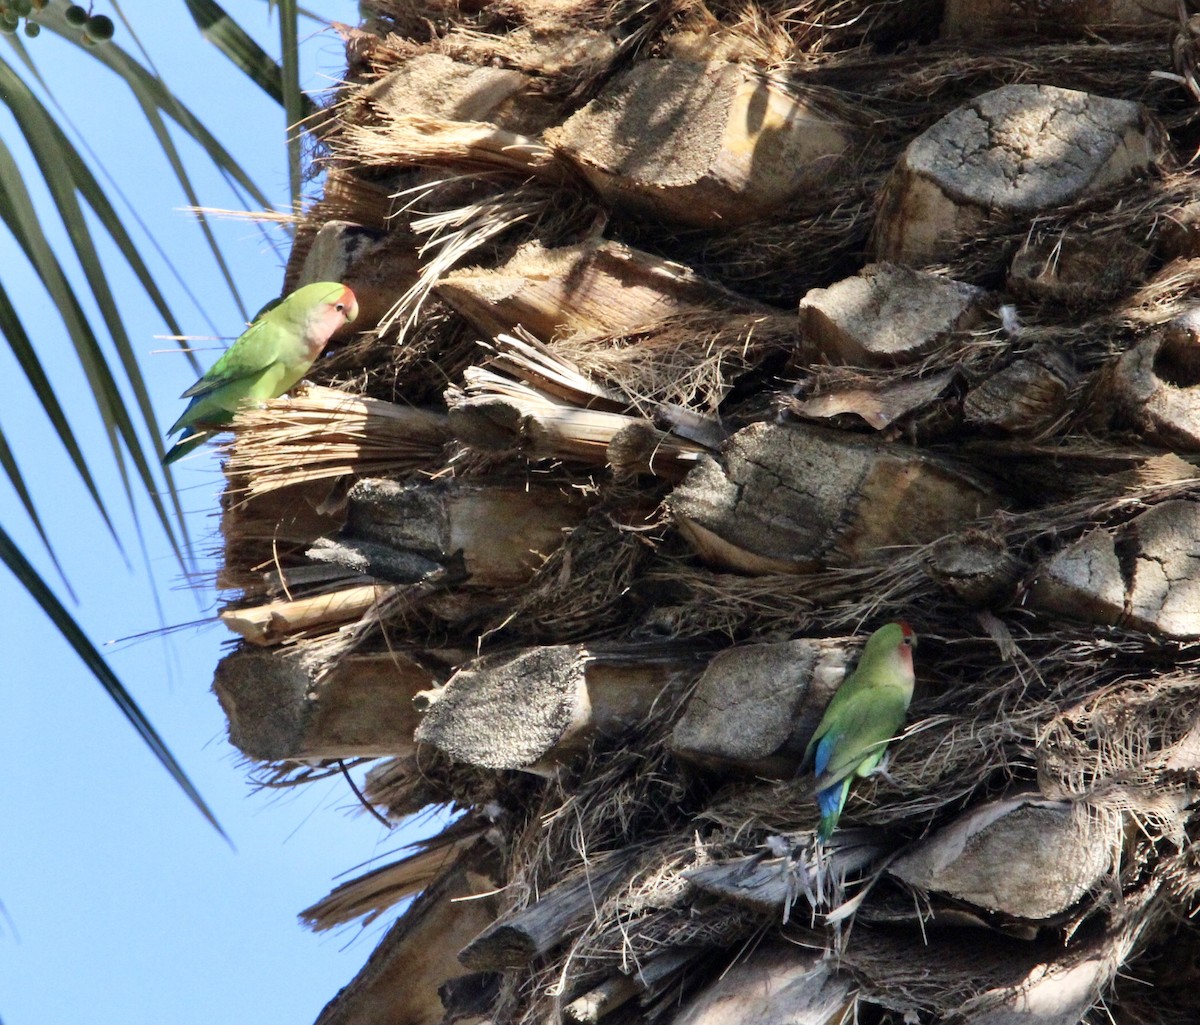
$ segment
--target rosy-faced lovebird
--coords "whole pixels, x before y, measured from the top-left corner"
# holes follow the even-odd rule
[[[839,686],[805,751],[801,769],[813,768],[816,797],[821,816],[817,839],[823,843],[829,840],[839,820],[853,777],[867,777],[879,767],[889,742],[894,739],[904,720],[913,693],[914,675],[912,651],[917,639],[908,623],[890,623],[871,634],[855,669]]]
[[[163,458],[164,465],[173,462],[225,427],[239,408],[260,403],[288,392],[302,379],[336,330],[343,324],[354,320],[358,312],[357,300],[350,288],[335,282],[318,282],[298,289],[276,304],[265,308],[198,382],[180,396],[192,400],[167,434],[184,432]]]

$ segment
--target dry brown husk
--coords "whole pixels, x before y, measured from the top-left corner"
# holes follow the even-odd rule
[[[425,227],[427,277],[381,329],[337,350],[315,368],[315,379],[379,399],[433,407],[483,359],[475,331],[427,291],[440,274],[458,265],[496,266],[529,240],[565,245],[593,232],[679,261],[753,300],[777,306],[778,318],[700,312],[613,337],[561,336],[546,344],[605,395],[648,418],[665,402],[731,425],[785,416],[806,398],[947,376],[950,385],[879,432],[942,452],[989,478],[1006,500],[1004,511],[969,526],[998,540],[1020,571],[1010,588],[985,607],[973,607],[937,582],[928,569],[934,546],[881,551],[861,564],[798,575],[743,576],[717,572],[696,562],[658,507],[668,487],[651,479],[615,481],[607,468],[457,448],[422,454],[421,475],[551,477],[579,490],[593,507],[528,583],[458,608],[398,602],[352,631],[295,641],[317,663],[396,642],[496,653],[532,644],[611,638],[685,639],[705,651],[756,639],[857,634],[904,615],[922,637],[909,731],[894,747],[890,781],[867,779],[853,788],[843,823],[872,828],[898,849],[985,798],[1034,787],[1128,824],[1111,894],[1092,894],[1070,920],[1047,926],[1033,945],[1008,939],[974,962],[937,944],[924,951],[918,927],[902,933],[862,921],[835,934],[797,913],[788,928],[795,942],[836,949],[858,988],[855,1004],[896,1022],[910,1014],[963,1020],[1020,978],[1035,953],[1047,962],[1095,951],[1128,974],[1106,987],[1117,1022],[1187,1022],[1197,932],[1189,917],[1200,889],[1191,801],[1200,783],[1193,734],[1200,717],[1200,646],[1034,614],[1022,602],[1038,559],[1097,526],[1114,526],[1169,498],[1200,497],[1200,477],[1191,465],[1122,434],[1092,409],[1089,374],[1197,300],[1200,261],[1164,262],[1158,248],[1164,223],[1196,195],[1191,169],[1164,171],[1038,218],[1031,230],[998,226],[962,250],[942,272],[1001,292],[1010,257],[1027,238],[1132,238],[1150,254],[1145,278],[1080,313],[1051,303],[1022,303],[1016,330],[996,318],[915,366],[883,370],[816,363],[787,324],[801,295],[862,267],[880,186],[906,142],[969,97],[1011,81],[1042,82],[1146,102],[1181,143],[1195,138],[1195,107],[1181,88],[1149,72],[1171,68],[1164,30],[1135,30],[1101,46],[1100,39],[898,47],[934,14],[928,4],[814,3],[507,3],[483,5],[467,27],[457,3],[377,1],[366,7],[377,34],[353,38],[357,87],[419,52],[536,72],[552,40],[583,39],[540,84],[566,116],[629,61],[648,54],[745,61],[797,89],[836,99],[839,114],[873,135],[858,168],[816,205],[807,197],[766,222],[718,233],[647,224],[601,208],[531,137],[506,153],[487,129],[412,120],[329,132],[326,195],[301,222],[292,269],[320,224],[334,216],[377,227]],[[493,1021],[542,1022],[590,987],[670,950],[696,950],[694,975],[680,971],[622,1020],[667,1020],[689,985],[753,950],[756,936],[779,928],[779,919],[699,898],[683,877],[687,869],[755,854],[772,837],[810,837],[817,813],[797,782],[710,777],[675,765],[666,741],[688,685],[680,682],[634,732],[602,740],[550,780],[454,765],[433,750],[375,767],[366,796],[397,819],[433,803],[503,806],[504,910],[519,909],[612,851],[634,855],[625,879],[596,907],[594,917],[526,971],[505,973]],[[968,433],[961,423],[961,393],[1030,348],[1058,345],[1083,377],[1063,417],[1032,439]],[[252,572],[271,568],[272,524],[231,517],[226,580],[255,596]],[[842,416],[836,426],[867,434],[868,424]],[[606,44],[590,34],[617,25]]]

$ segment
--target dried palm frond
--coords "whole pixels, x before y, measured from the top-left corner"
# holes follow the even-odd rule
[[[793,353],[802,358],[807,346],[798,335],[794,317],[770,314],[741,314],[728,311],[698,310],[673,316],[633,331],[604,335],[579,333],[556,339],[551,347],[555,354],[577,366],[583,374],[610,382],[632,407],[652,416],[664,404],[685,407],[709,414],[715,412],[732,389],[735,380],[772,353]]]
[[[440,406],[443,390],[475,359],[477,351],[475,337],[463,320],[434,296],[424,304],[421,315],[403,340],[395,327],[383,333],[369,332],[322,359],[310,371],[309,380],[345,392],[353,392],[399,404],[435,408]]]
[[[353,624],[360,625],[390,602],[398,588],[371,582],[291,600],[274,601],[267,604],[224,609],[219,616],[226,627],[252,643],[265,646],[283,643],[295,643],[302,639],[326,634],[331,630]]]
[[[291,396],[272,400],[261,407],[240,410],[233,424],[236,437],[226,464],[226,475],[236,483],[236,493],[251,498],[291,485],[344,476],[382,475],[423,466],[439,459],[450,439],[447,419],[442,413],[394,404],[339,390],[310,386]]]
[[[364,166],[389,168],[440,165],[458,166],[467,169],[500,171],[523,178],[540,178],[553,183],[563,181],[564,171],[551,150],[537,139],[505,130],[487,122],[455,121],[416,113],[377,109],[373,124],[350,124],[345,131],[343,153]]]
[[[1050,795],[1084,796],[1134,815],[1145,837],[1164,837],[1181,847],[1185,842],[1186,810],[1200,781],[1200,690],[1192,676],[1181,674],[1150,679],[1123,681],[1089,693],[1083,701],[1059,714],[1046,728],[1038,742],[1038,771],[1041,790]]]
[[[363,927],[368,925],[398,903],[420,892],[486,835],[492,826],[482,817],[468,815],[458,819],[437,835],[410,845],[413,853],[397,861],[381,866],[341,884],[319,901],[299,913],[300,920],[319,933],[361,918]]]
[[[720,371],[732,345],[718,345],[717,338],[695,340],[685,324],[660,326],[671,340],[661,347],[669,351],[659,357],[652,342],[637,346],[642,358],[636,359],[627,354],[614,359],[627,372],[602,374],[594,368],[590,375],[564,354],[573,351],[584,365],[605,364],[605,348],[616,343],[606,339],[562,340],[549,345],[518,329],[514,335],[499,334],[492,345],[483,346],[495,353],[487,364],[543,392],[585,408],[638,413],[670,428],[675,434],[715,450],[728,435],[716,417],[684,408],[695,400],[700,381],[711,385],[715,393],[708,407],[714,409],[727,388]],[[638,381],[656,381],[667,395],[682,401],[660,401],[637,388]],[[760,321],[755,321],[740,344],[743,355],[749,347],[748,337]],[[594,380],[595,376],[607,376],[617,387],[605,387]],[[697,356],[701,345],[707,348],[706,359]],[[681,350],[689,350],[695,358],[687,361]],[[670,372],[678,367],[681,372],[675,376]],[[661,337],[650,331],[650,339]]]
[[[681,478],[706,447],[659,430],[642,417],[593,408],[580,408],[485,368],[469,367],[464,374],[464,385],[447,390],[451,429],[460,442],[482,449],[519,451],[534,459],[565,459],[598,465],[615,464],[627,472],[646,472],[674,479]],[[627,454],[613,448],[630,432],[639,432],[639,444]]]
[[[408,335],[433,287],[445,274],[473,253],[479,259],[480,252],[522,225],[553,234],[580,217],[580,204],[564,210],[561,192],[537,181],[513,185],[489,171],[461,174],[447,174],[403,191],[395,198],[407,200],[402,208],[410,217],[408,228],[416,236],[429,236],[417,249],[423,263],[420,276],[381,320],[376,330],[381,335],[399,323],[401,341]],[[464,188],[481,187],[484,194],[422,213],[413,211],[417,203],[431,204],[443,191],[455,195]],[[558,227],[549,226],[556,220]]]
[[[574,529],[548,558],[528,582],[497,608],[495,616],[478,627],[484,640],[492,634],[519,631],[520,635],[533,639],[567,640],[586,635],[596,637],[615,627],[626,613],[625,600],[631,584],[651,554],[651,545],[639,530],[623,528],[616,515],[632,513],[615,502],[612,509],[601,509]]]
[[[481,343],[483,348],[493,353],[488,362],[488,366],[543,392],[576,406],[622,411],[628,408],[628,401],[621,395],[598,384],[560,351],[560,346],[549,346],[519,327],[513,334],[498,334],[493,344]]]
[[[845,182],[822,196],[823,208],[813,213],[811,196],[765,220],[719,230],[685,229],[614,215],[611,231],[622,240],[675,261],[692,264],[707,277],[747,297],[782,308],[794,307],[810,288],[824,286],[859,269],[865,263],[863,252],[874,218],[874,196],[883,185],[889,155],[881,153],[879,166],[862,173],[848,172]]]

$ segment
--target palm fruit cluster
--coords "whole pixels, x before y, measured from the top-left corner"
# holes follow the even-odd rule
[[[83,41],[88,44],[110,40],[114,33],[114,24],[111,18],[102,14],[91,14],[90,10],[78,5],[72,5],[66,9],[64,16],[69,24],[83,29]]]
[[[21,20],[25,18],[25,34],[30,37],[34,37],[40,33],[41,26],[30,18],[35,9],[40,9],[46,4],[45,0],[0,0],[0,32],[9,35],[15,35],[20,26]]]
[[[0,32],[9,35],[15,35],[24,19],[24,34],[32,39],[40,34],[42,26],[35,18],[47,5],[50,0],[0,0]],[[115,27],[111,18],[102,14],[94,14],[87,8],[72,3],[62,14],[69,25],[82,29],[82,40],[87,46],[113,38]]]

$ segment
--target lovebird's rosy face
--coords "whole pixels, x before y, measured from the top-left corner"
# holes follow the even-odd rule
[[[917,640],[915,632],[909,624],[901,621],[888,624],[875,632],[868,640],[862,659],[867,664],[878,661],[895,659],[911,674],[913,670],[913,662],[912,649],[916,646]]]
[[[310,357],[314,359],[320,353],[331,336],[344,324],[356,320],[359,310],[356,298],[352,290],[345,286],[338,286],[338,290],[331,293],[328,298],[316,304],[309,315],[305,334],[308,340]]]
[[[356,298],[353,291],[348,287],[343,287],[342,295],[332,303],[334,310],[341,314],[344,323],[353,322],[357,317],[359,310]]]
[[[909,624],[903,621],[894,624],[899,627],[901,636],[898,646],[899,655],[902,663],[912,672],[913,668],[913,650],[917,644],[917,636]]]
[[[348,286],[340,286],[340,291],[333,294],[327,299],[320,303],[313,312],[323,325],[333,325],[332,330],[335,330],[344,323],[354,322],[358,314],[358,304],[353,291]]]

